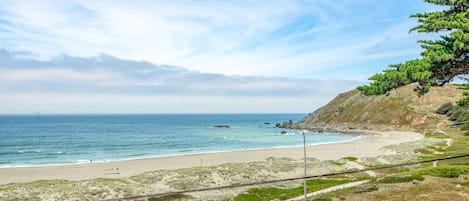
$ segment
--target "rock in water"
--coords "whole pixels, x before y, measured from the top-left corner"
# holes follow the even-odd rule
[[[218,128],[230,128],[230,126],[228,125],[216,125],[213,127]]]
[[[281,126],[283,128],[293,128],[293,121],[291,120],[284,122],[283,123]]]

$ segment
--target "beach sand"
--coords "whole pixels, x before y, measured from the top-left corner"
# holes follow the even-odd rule
[[[81,164],[46,166],[22,167],[0,168],[0,184],[29,182],[39,180],[52,180],[56,179],[73,180],[79,180],[97,178],[122,178],[140,174],[151,171],[184,168],[199,166],[212,166],[227,163],[242,163],[265,160],[270,157],[285,157],[295,159],[303,159],[303,147],[289,147],[287,148],[279,148],[255,150],[238,151],[211,153],[149,158],[107,162]],[[391,150],[381,148],[386,146],[419,140],[423,138],[422,134],[411,132],[389,132],[361,131],[360,139],[352,141],[328,144],[312,145],[307,145],[307,157],[322,160],[335,160],[346,156],[365,157],[394,154]]]

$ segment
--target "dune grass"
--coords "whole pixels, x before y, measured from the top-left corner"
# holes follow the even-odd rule
[[[437,177],[450,178],[456,178],[463,174],[469,174],[469,166],[440,166],[436,167],[429,167],[417,169],[413,171],[412,170],[412,174],[417,175],[425,175]]]
[[[356,161],[359,159],[357,157],[349,156],[345,157],[342,158],[342,159],[350,161]]]
[[[282,199],[286,199],[302,195],[304,191],[303,189],[303,185],[296,186],[298,187],[285,189],[283,188],[271,187],[253,188],[249,189],[243,194],[241,194],[232,199],[235,201],[259,201],[268,200],[266,201],[272,200],[276,198]],[[312,192],[333,186],[342,184],[354,181],[355,180],[336,180],[316,179],[307,181],[308,188],[308,192]]]
[[[399,183],[410,182],[414,180],[423,181],[424,179],[424,177],[420,175],[412,174],[400,174],[396,175],[389,176],[376,180],[375,183],[384,183],[388,184],[393,183]]]

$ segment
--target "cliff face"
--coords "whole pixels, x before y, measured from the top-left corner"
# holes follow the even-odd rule
[[[410,130],[422,132],[440,127],[448,124],[447,117],[435,113],[436,109],[446,102],[454,102],[462,98],[462,91],[453,85],[441,87],[433,87],[430,92],[420,97],[413,91],[415,86],[409,85],[393,90],[386,95],[372,96],[362,96],[358,90],[353,90],[340,94],[326,105],[320,108],[292,126],[296,128],[316,130],[336,130],[334,131],[361,129],[374,130]]]

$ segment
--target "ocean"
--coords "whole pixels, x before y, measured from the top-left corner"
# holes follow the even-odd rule
[[[150,114],[148,115],[0,115],[0,167],[25,166],[84,163],[106,161],[132,159],[159,156],[165,156],[238,150],[270,148],[277,147],[299,146],[303,144],[302,140],[301,131],[275,128],[275,123],[290,120],[299,121],[305,114]],[[336,142],[356,139],[357,136],[323,132],[324,133],[307,132],[307,143],[311,144]],[[231,128],[215,128],[214,125],[229,125]],[[281,134],[281,130],[285,130],[287,134]]]

